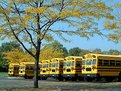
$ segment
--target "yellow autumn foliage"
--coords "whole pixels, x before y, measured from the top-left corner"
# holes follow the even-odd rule
[[[4,12],[0,7],[0,14]]]
[[[12,49],[12,51],[9,51],[4,53],[5,57],[5,59],[7,59],[9,63],[15,63],[26,62],[31,61],[31,62],[35,60],[28,54],[23,52],[19,49]]]
[[[63,52],[55,50],[53,49],[55,48],[50,47],[48,48],[43,48],[41,51],[40,58],[40,62],[42,60],[46,60],[54,58],[59,58],[63,57]]]
[[[28,13],[38,13],[39,14],[45,11],[47,9],[44,7],[36,8],[32,7],[28,7],[28,9],[27,7],[25,11]]]

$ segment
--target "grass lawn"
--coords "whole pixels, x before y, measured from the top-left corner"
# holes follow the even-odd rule
[[[8,77],[8,73],[6,72],[0,72],[0,78],[7,77]]]

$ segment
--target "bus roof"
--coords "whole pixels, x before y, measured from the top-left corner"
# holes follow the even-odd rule
[[[49,63],[51,61],[49,60],[43,60],[39,63]]]
[[[58,61],[63,61],[65,59],[63,58],[53,58],[52,60],[51,58],[51,62]]]
[[[82,57],[80,56],[68,56],[64,59],[68,60],[73,59],[82,59]]]
[[[24,65],[31,64],[35,64],[35,62],[22,62],[19,64],[26,64]],[[40,64],[40,63],[39,62],[39,64]]]
[[[19,65],[19,63],[11,63],[8,65]]]
[[[105,57],[109,57],[113,58],[111,57],[116,58],[121,58],[121,55],[114,55],[102,54],[98,54],[90,53],[85,55],[84,56],[84,57],[89,58],[96,58],[96,57],[100,58],[103,57],[101,58]]]

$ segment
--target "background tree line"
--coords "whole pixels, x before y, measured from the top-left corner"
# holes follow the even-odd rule
[[[62,44],[57,41],[54,41],[54,42],[47,44],[41,49],[41,53],[42,52],[40,56],[41,60],[45,60],[50,59],[57,57],[61,57],[74,56],[82,56],[88,53],[95,53],[108,54],[117,55],[121,55],[121,51],[113,49],[111,49],[107,51],[103,51],[99,48],[96,48],[93,50],[82,49],[78,47],[70,48],[72,49],[67,50],[67,48],[62,45]],[[22,49],[18,43],[12,42],[5,42],[7,43],[2,43],[2,45],[0,47],[0,67],[2,70],[0,71],[7,71],[8,67],[8,65],[10,62],[14,62],[29,61],[33,61],[34,63],[34,59],[32,59],[32,57]],[[29,49],[32,50],[34,51],[34,49]]]

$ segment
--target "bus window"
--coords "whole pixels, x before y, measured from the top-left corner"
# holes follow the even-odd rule
[[[115,60],[110,60],[110,66],[115,66]]]
[[[61,61],[60,66],[60,68],[63,68],[63,63]]]
[[[66,62],[64,62],[64,66],[66,66]]]
[[[14,67],[14,70],[19,70],[19,67]]]
[[[76,67],[80,67],[81,66],[81,62],[79,61],[76,62]]]
[[[116,61],[116,66],[121,66],[121,61]]]
[[[108,66],[109,64],[109,60],[104,60],[104,66]]]
[[[9,69],[13,69],[13,67],[9,67]]]
[[[87,60],[86,63],[86,65],[91,65],[92,60]]]
[[[74,66],[74,61],[72,61],[72,66]]]
[[[85,60],[83,60],[82,63],[82,65],[85,65]]]
[[[47,64],[43,64],[42,67],[43,68],[47,68],[48,65]]]
[[[96,59],[93,59],[92,64],[95,65],[96,65]]]
[[[33,70],[33,68],[34,67],[30,66],[30,70]]]
[[[98,61],[98,65],[101,66],[103,65],[103,62],[100,58]]]
[[[29,70],[29,68],[30,67],[26,66],[26,70]]]
[[[71,62],[67,62],[66,66],[71,66]]]
[[[52,62],[51,67],[58,67],[58,63],[53,63]]]

